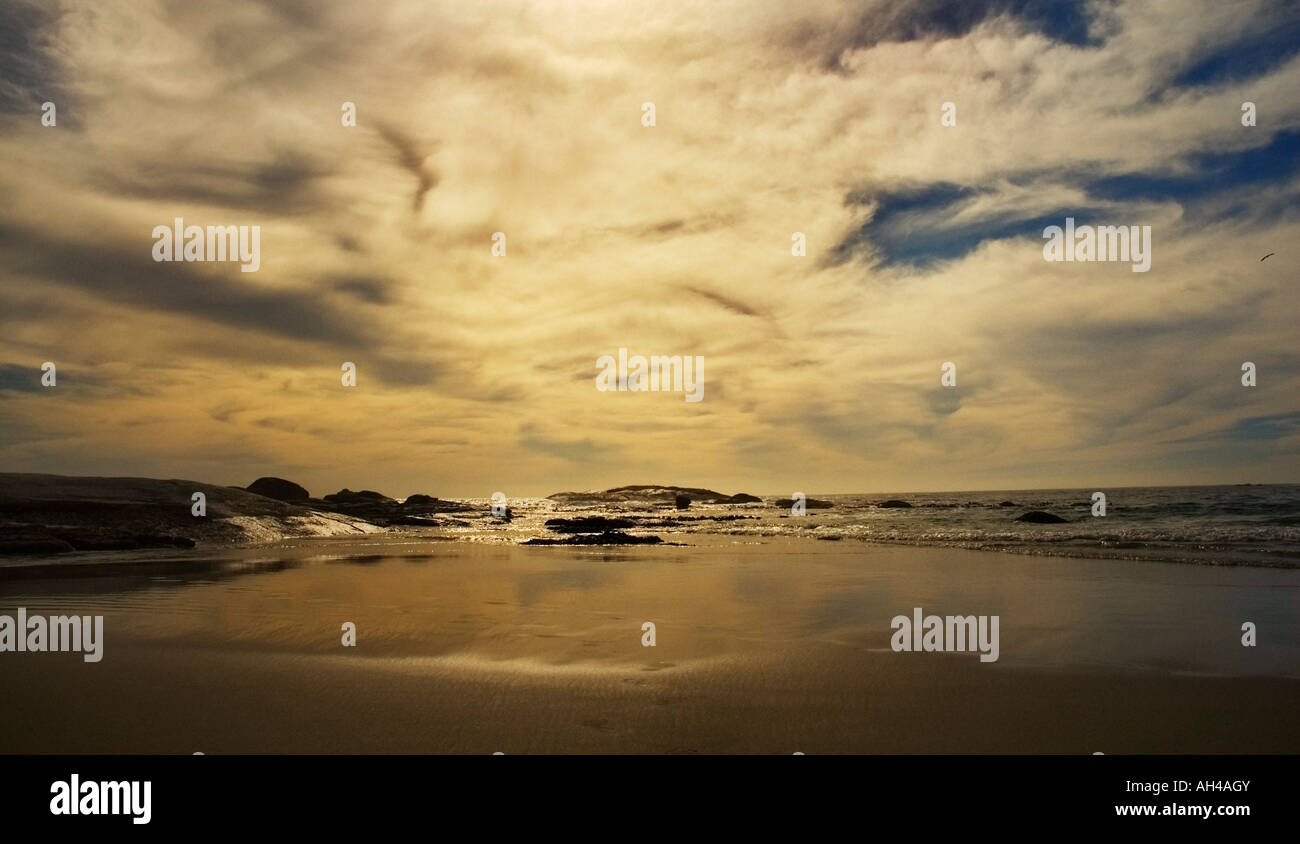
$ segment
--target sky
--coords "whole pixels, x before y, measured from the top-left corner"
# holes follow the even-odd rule
[[[1300,305],[1295,272],[1300,222],[1300,6],[1266,0],[860,2],[374,2],[115,0],[8,1],[0,18],[0,471],[183,478],[238,486],[280,475],[320,495],[344,488],[450,497],[525,496],[653,482],[773,495],[1300,481]],[[1070,216],[1079,224],[1151,226],[1152,265],[1045,261],[1043,229]],[[597,390],[598,358],[628,354],[703,356],[703,395]],[[260,226],[260,265],[153,260],[155,226]],[[43,362],[56,363],[56,386],[40,385]],[[341,384],[342,363],[356,363],[356,387]],[[1257,386],[1241,385],[1243,362],[1256,364]],[[1256,103],[1256,126],[1241,125],[1244,101]],[[55,103],[56,125],[42,125],[43,102]],[[940,384],[946,362],[955,365],[956,387]],[[355,104],[356,126],[343,126],[343,103]]]

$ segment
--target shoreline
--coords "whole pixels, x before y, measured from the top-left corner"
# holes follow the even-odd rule
[[[52,577],[123,576],[152,572],[163,573],[195,569],[219,570],[230,564],[229,555],[255,551],[274,552],[303,543],[346,544],[369,541],[382,545],[432,543],[485,544],[482,536],[453,533],[444,528],[384,527],[360,534],[280,536],[276,538],[196,543],[192,549],[162,548],[66,552],[55,554],[0,554],[0,580]],[[715,544],[709,540],[693,542],[689,540],[704,537],[743,544],[747,541],[845,542],[885,548],[910,548],[963,551],[1038,559],[1174,565],[1176,567],[1300,571],[1300,562],[1293,564],[1264,560],[1231,560],[1211,558],[1173,558],[1148,555],[1098,553],[1090,548],[1071,549],[1071,553],[1056,553],[1040,548],[990,547],[938,542],[909,541],[853,536],[819,536],[812,533],[696,531],[673,533],[664,534],[659,543],[630,543],[644,548],[703,547]],[[583,547],[594,549],[616,549],[630,547],[623,542],[571,544],[496,537],[496,543],[509,546],[564,549]],[[638,535],[650,534],[651,529],[643,529]]]

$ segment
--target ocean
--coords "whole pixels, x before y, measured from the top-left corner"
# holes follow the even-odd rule
[[[638,525],[628,533],[653,533],[669,541],[686,541],[695,533],[766,536],[805,535],[824,540],[853,540],[1070,557],[1120,559],[1192,564],[1300,568],[1300,485],[1240,485],[1232,486],[1156,487],[839,495],[807,494],[808,499],[831,502],[830,509],[807,508],[801,517],[769,503],[781,495],[768,495],[764,504],[694,504],[682,512],[660,502],[615,501],[574,506],[539,498],[509,500],[515,519],[508,526],[477,522],[447,529],[450,534],[481,541],[513,541],[554,535],[544,525],[546,519],[597,516],[632,518]],[[1029,511],[1047,512],[1068,520],[1058,524],[1021,523],[1017,518]],[[1092,495],[1099,491],[1106,495],[1105,516],[1094,516]],[[906,500],[908,508],[881,508],[881,502]],[[472,500],[487,509],[490,500]]]

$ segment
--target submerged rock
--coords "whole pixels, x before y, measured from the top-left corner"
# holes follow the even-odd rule
[[[532,538],[521,544],[528,545],[625,545],[658,544],[663,541],[660,537],[652,535],[642,536],[637,536],[615,531],[611,531],[598,534],[580,534],[559,538]]]
[[[569,534],[597,533],[634,527],[635,521],[625,518],[610,518],[602,516],[591,516],[568,519],[564,518],[553,518],[545,521],[545,527],[555,532]]]
[[[876,507],[883,508],[912,508],[912,504],[906,501],[898,499],[891,499],[878,503]]]
[[[1046,524],[1051,523],[1064,523],[1069,520],[1051,513],[1042,511],[1030,511],[1018,517],[1015,521],[1022,522]]]

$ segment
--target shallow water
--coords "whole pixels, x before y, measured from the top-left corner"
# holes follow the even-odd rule
[[[921,606],[926,614],[1000,616],[999,665],[1104,666],[1147,671],[1300,677],[1300,571],[1023,557],[956,550],[697,534],[685,546],[609,548],[536,548],[494,543],[427,541],[410,537],[302,541],[203,554],[207,569],[144,575],[0,581],[0,613],[105,615],[107,654],[128,643],[245,649],[290,654],[340,654],[343,622],[358,627],[357,656],[529,661],[552,666],[638,665],[763,657],[814,642],[890,653],[891,619]],[[1260,641],[1253,649],[1241,646],[1241,624],[1254,622]],[[641,624],[657,625],[657,646],[641,647]]]
[[[0,613],[104,615],[103,661],[87,664],[77,653],[0,653],[0,752],[125,753],[593,753],[1094,752],[1294,752],[1300,742],[1293,715],[1300,674],[1300,622],[1294,612],[1300,571],[1029,557],[947,549],[698,534],[689,546],[609,548],[526,547],[498,542],[451,542],[389,536],[358,541],[316,540],[194,554],[166,573],[0,580]],[[894,653],[890,620],[919,606],[929,615],[999,615],[999,660],[980,663],[978,653]],[[1258,624],[1258,647],[1240,646],[1242,620]],[[357,647],[342,647],[342,623],[356,624]],[[642,646],[642,623],[656,624],[656,646]]]

